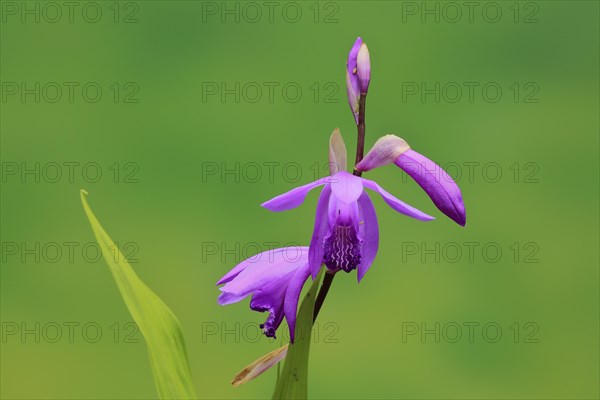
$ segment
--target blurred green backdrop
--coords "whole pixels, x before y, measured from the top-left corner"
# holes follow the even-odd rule
[[[197,1],[77,2],[72,9],[60,2],[1,2],[1,152],[2,164],[1,225],[1,397],[9,398],[156,398],[143,338],[136,333],[107,267],[96,258],[93,235],[80,204],[79,189],[86,188],[92,208],[113,239],[124,246],[141,278],[170,306],[183,324],[196,390],[202,398],[263,398],[271,395],[276,377],[273,371],[240,388],[228,384],[239,369],[278,345],[258,336],[256,326],[267,316],[248,311],[247,303],[218,307],[216,281],[240,259],[275,244],[309,244],[317,193],[311,193],[303,207],[277,215],[258,207],[264,200],[325,174],[328,136],[339,126],[353,155],[356,130],[345,97],[345,57],[358,34],[368,43],[373,67],[367,109],[367,147],[383,134],[394,132],[408,141],[413,148],[447,167],[462,188],[469,219],[464,230],[442,216],[419,187],[391,166],[368,174],[401,199],[439,218],[427,224],[398,215],[374,196],[382,236],[377,260],[359,287],[354,274],[338,276],[323,309],[311,353],[309,394],[317,398],[599,398],[598,140],[599,78],[599,7],[596,1],[481,2],[469,7],[460,2],[341,1],[327,2],[201,2]]]

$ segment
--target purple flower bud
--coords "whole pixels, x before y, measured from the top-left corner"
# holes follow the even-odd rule
[[[359,84],[360,92],[362,94],[367,94],[370,81],[371,69],[369,52],[366,44],[364,42],[360,48],[358,53],[357,60],[357,72]]]
[[[359,79],[357,73],[357,57],[362,44],[362,40],[359,36],[354,44],[348,56],[347,64],[346,79],[348,101],[356,122],[358,124],[359,103],[360,95]]]

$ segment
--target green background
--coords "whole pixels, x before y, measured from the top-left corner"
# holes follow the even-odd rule
[[[91,207],[116,243],[134,242],[137,274],[170,306],[183,325],[197,395],[203,398],[264,398],[272,394],[276,374],[272,370],[243,387],[232,388],[228,382],[239,369],[279,345],[262,338],[255,341],[256,327],[267,316],[249,311],[247,302],[224,307],[217,306],[215,282],[241,258],[269,242],[309,244],[318,192],[297,209],[276,215],[258,207],[264,200],[325,174],[328,136],[335,127],[342,129],[351,159],[355,148],[355,128],[345,97],[345,58],[357,34],[369,44],[373,76],[367,104],[367,149],[381,135],[393,132],[442,166],[451,162],[469,214],[465,229],[441,215],[420,188],[392,166],[366,174],[392,193],[439,219],[427,224],[401,216],[372,195],[378,213],[381,235],[379,255],[363,282],[357,286],[355,274],[337,276],[320,316],[319,335],[311,350],[309,396],[317,398],[599,398],[598,140],[599,78],[599,7],[596,1],[544,1],[519,3],[516,23],[514,2],[497,2],[487,9],[489,19],[498,7],[503,12],[497,23],[485,21],[482,1],[469,22],[466,7],[460,20],[451,23],[455,11],[444,2],[342,1],[316,4],[309,2],[295,2],[302,12],[299,22],[288,22],[281,14],[286,3],[278,2],[271,22],[266,12],[254,23],[254,10],[239,3],[241,18],[204,14],[201,1],[142,1],[116,6],[121,12],[114,23],[114,2],[97,2],[103,13],[97,24],[82,19],[80,2],[71,23],[65,15],[56,23],[3,13],[0,39],[3,98],[1,105],[1,156],[4,167],[46,168],[47,178],[3,174],[1,201],[2,266],[1,271],[1,397],[6,398],[152,398],[156,396],[142,336],[134,334],[139,343],[127,343],[125,325],[131,320],[106,265],[82,256],[82,247],[95,239],[80,204],[79,189],[87,189]],[[104,91],[98,103],[87,102],[77,88],[71,103],[65,91],[57,103],[6,93],[6,82],[46,85],[50,82],[97,82]],[[402,97],[405,83],[480,83],[471,103],[465,91],[458,102],[447,101],[453,92],[436,102],[433,95]],[[36,244],[50,252],[54,243],[78,242],[72,263],[64,253],[53,263],[54,253],[41,254],[39,262],[22,250]],[[234,95],[203,95],[210,82],[248,89],[236,103]],[[123,91],[115,103],[110,85],[137,84],[136,103],[125,103]],[[79,161],[72,183],[65,168],[55,184],[51,165]],[[480,89],[490,81],[503,88],[498,102],[486,101]],[[432,329],[439,323],[441,336],[401,335],[408,326]],[[103,177],[94,183],[82,176],[82,165],[97,162]],[[297,103],[283,96],[281,88],[292,81],[303,89]],[[102,327],[102,336],[90,344],[82,331],[86,322]],[[402,12],[413,5],[419,10],[440,7],[441,19]],[[208,175],[205,168],[238,168],[240,175]],[[7,333],[10,327],[33,329],[38,322],[40,336]],[[51,344],[53,322],[63,326],[61,339]],[[128,161],[137,166],[136,183],[125,183],[125,174],[134,171]],[[251,81],[263,86],[262,98],[253,103],[254,94]],[[71,344],[64,323],[79,323]],[[271,102],[264,82],[278,83]],[[478,323],[471,341],[465,323]],[[497,343],[491,342],[497,325],[503,329]],[[511,87],[516,81],[521,89],[516,102]],[[272,180],[264,163],[276,163]],[[477,243],[471,260],[465,243]],[[132,11],[138,23],[122,23]],[[452,344],[458,324],[463,336]],[[110,326],[119,325],[117,341]],[[417,245],[416,256],[405,252]],[[109,167],[117,163],[117,178]],[[257,162],[261,175],[254,180]],[[17,254],[7,250],[17,243]]]

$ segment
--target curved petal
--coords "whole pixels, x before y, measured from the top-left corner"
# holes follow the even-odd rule
[[[340,132],[337,127],[333,132],[330,138],[329,147],[329,164],[330,174],[333,175],[340,171],[345,171],[347,168],[347,156],[346,147]]]
[[[282,321],[284,316],[284,301],[287,284],[296,272],[292,270],[279,279],[270,282],[255,292],[250,303],[251,310],[262,312],[268,311],[269,314],[264,324],[260,325],[265,335],[269,337],[276,337],[275,333]]]
[[[241,262],[243,263],[238,264],[219,280],[215,285],[219,285],[227,283],[232,280],[242,272],[248,265],[249,264],[245,262]]]
[[[308,261],[308,247],[287,247],[274,250],[269,250],[254,256],[244,261],[237,266],[228,274],[219,281],[226,284],[220,288],[222,292],[218,299],[219,304],[224,305],[233,303],[241,300],[253,292],[263,288],[274,281],[278,281],[283,277],[299,268],[302,264]]]
[[[314,281],[317,276],[322,264],[324,251],[324,239],[326,235],[328,235],[330,227],[328,215],[329,202],[330,202],[332,190],[330,185],[326,185],[322,191],[317,206],[313,233],[309,248],[309,267]]]
[[[357,201],[363,191],[362,179],[345,171],[341,171],[330,178],[330,181],[333,194],[337,199],[347,204]]]
[[[439,166],[424,156],[412,150],[408,150],[396,159],[395,164],[402,169],[417,182],[428,195],[439,210],[463,227],[466,223],[466,213],[460,189],[451,177]]]
[[[298,207],[304,200],[309,191],[319,186],[326,184],[329,177],[326,177],[305,185],[293,189],[289,191],[263,203],[261,206],[270,210],[278,212]]]
[[[399,156],[411,148],[406,141],[392,134],[391,134],[380,137],[369,151],[360,162],[356,165],[355,169],[359,171],[369,171],[381,166],[383,166],[394,163]]]
[[[359,282],[360,282],[372,264],[377,254],[379,242],[379,233],[377,216],[373,205],[367,193],[365,191],[361,196],[358,201],[361,222],[361,230],[360,228],[362,242],[361,251],[361,261],[358,267],[357,276]]]
[[[276,259],[278,253],[285,252],[289,251],[289,248],[279,248],[277,249],[269,250],[265,252],[257,254],[243,261],[237,265],[219,280],[216,284],[217,285],[225,284],[234,279],[238,275],[245,269],[249,266],[261,261],[260,260],[264,257],[270,257],[274,260]],[[268,252],[272,252],[269,256]]]
[[[291,343],[294,343],[295,329],[297,310],[300,295],[303,287],[310,274],[309,264],[307,262],[303,267],[299,268],[294,274],[289,284],[285,295],[284,306],[284,314],[287,321],[290,333],[290,339]]]
[[[435,219],[434,217],[430,216],[415,208],[403,202],[392,195],[386,191],[380,186],[376,182],[363,178],[361,178],[364,186],[370,189],[379,193],[387,204],[396,211],[400,213],[423,221],[427,221]]]

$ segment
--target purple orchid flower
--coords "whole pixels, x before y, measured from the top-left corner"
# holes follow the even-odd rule
[[[400,213],[422,221],[428,221],[434,218],[396,198],[373,181],[346,172],[347,157],[345,144],[337,128],[331,135],[329,146],[330,176],[296,188],[262,204],[266,209],[279,212],[297,207],[303,203],[309,191],[317,187],[323,186],[317,205],[313,234],[309,247],[283,248],[261,253],[240,263],[217,282],[222,292],[218,299],[219,304],[224,305],[237,302],[251,295],[250,307],[257,312],[269,311],[269,315],[261,327],[266,336],[273,337],[285,317],[289,326],[291,343],[294,342],[297,306],[302,288],[310,275],[315,279],[324,263],[329,274],[334,274],[342,270],[346,273],[356,269],[359,283],[372,264],[378,251],[379,239],[378,221],[374,207],[366,189],[377,192],[390,207]],[[388,135],[379,139],[368,153],[355,167],[355,171],[361,172],[394,163],[414,179],[429,196],[437,208],[460,225],[465,226],[466,214],[460,190],[452,178],[435,163],[412,149],[403,139],[393,135]],[[358,127],[360,144],[356,159],[361,160],[364,141],[364,105],[370,81],[370,58],[368,48],[359,36],[348,55],[346,78],[349,104]],[[296,257],[289,257],[290,250],[295,249]]]
[[[240,263],[218,281],[217,285],[225,284],[220,289],[221,293],[218,299],[220,306],[238,302],[251,294],[250,309],[261,312],[269,311],[269,315],[264,324],[259,325],[267,337],[275,337],[276,331],[285,317],[289,327],[291,343],[295,342],[294,337],[297,307],[302,288],[310,274],[308,262],[309,247],[285,247],[264,252],[256,255]]]
[[[309,191],[319,186],[323,187],[317,206],[314,229],[310,247],[287,247],[261,253],[241,262],[216,283],[222,292],[218,299],[219,304],[225,305],[237,302],[252,294],[250,305],[252,310],[270,313],[262,327],[265,336],[274,337],[285,316],[290,332],[290,339],[293,344],[297,309],[301,290],[309,276],[316,277],[323,263],[332,274],[342,270],[348,273],[356,268],[359,283],[372,264],[378,251],[379,239],[378,221],[374,207],[365,188],[378,193],[388,205],[399,213],[424,221],[435,219],[394,197],[375,182],[346,172],[346,148],[338,128],[331,135],[329,146],[330,176],[296,188],[261,204],[270,211],[284,211],[301,205]],[[426,192],[440,210],[461,225],[465,223],[466,217],[460,189],[448,175],[443,180],[431,172],[442,170],[435,163],[411,149],[404,140],[393,135],[388,135],[379,139],[361,162],[356,166],[357,170],[367,171],[383,165],[395,163],[409,174]]]
[[[428,221],[434,218],[403,202],[386,191],[375,182],[346,172],[346,148],[337,128],[330,137],[330,163],[332,175],[292,190],[263,203],[262,206],[272,211],[282,211],[297,207],[303,202],[309,191],[319,186],[324,186],[317,205],[314,231],[310,245],[308,258],[310,272],[315,279],[323,263],[332,273],[341,270],[348,272],[357,269],[358,282],[362,279],[371,265],[377,253],[379,241],[378,221],[372,202],[365,189],[369,189],[379,194],[388,205],[399,213],[424,221]]]
[[[358,171],[369,171],[375,168],[393,163],[403,170],[416,181],[429,196],[438,209],[461,226],[466,225],[466,212],[459,187],[450,176],[439,166],[431,160],[411,149],[403,139],[393,135],[386,135],[378,140],[365,157],[355,166]]]

